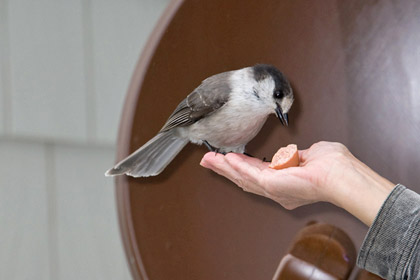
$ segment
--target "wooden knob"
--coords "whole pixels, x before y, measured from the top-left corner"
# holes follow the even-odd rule
[[[282,259],[273,280],[288,279],[341,279],[343,280],[348,278],[355,264],[356,256],[356,251],[352,242],[345,232],[338,228],[328,224],[318,223],[314,223],[307,226],[298,232],[291,246],[287,255]]]

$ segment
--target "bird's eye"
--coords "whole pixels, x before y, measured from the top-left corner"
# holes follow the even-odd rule
[[[275,90],[273,96],[274,94],[274,98],[280,99],[281,98],[284,96],[283,92],[280,90]]]

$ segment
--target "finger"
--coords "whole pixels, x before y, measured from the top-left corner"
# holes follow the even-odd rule
[[[249,190],[254,193],[266,196],[272,198],[274,193],[286,195],[290,192],[293,193],[297,192],[296,187],[296,180],[302,180],[302,171],[304,167],[290,167],[285,169],[277,170],[272,169],[266,166],[264,168],[260,169],[262,165],[252,160],[244,159],[241,155],[233,154],[225,157],[226,160],[241,178],[249,182]]]
[[[221,165],[222,161],[221,157],[226,157],[222,154],[213,152],[207,152],[203,157],[200,163],[203,167],[210,168],[217,163]],[[247,156],[242,154],[233,153],[229,153],[225,156],[231,157],[231,155],[235,155],[240,159],[250,164],[251,165],[255,166],[262,170],[268,168],[268,167],[270,163],[269,162],[265,162],[259,159]]]
[[[261,168],[265,168],[260,164],[262,163],[260,160],[242,155],[240,154],[231,153],[226,155],[226,162],[241,174],[253,177],[256,177],[261,170]]]
[[[228,163],[230,159],[233,159],[237,161],[243,161],[250,165],[254,166],[261,170],[268,168],[268,167],[270,163],[269,162],[265,162],[257,158],[252,157],[244,155],[245,154],[232,153],[226,154],[227,158]]]
[[[236,183],[238,182],[242,185],[241,181],[240,177],[238,174],[226,160],[226,156],[212,152],[208,152],[203,158],[200,163],[201,166],[208,168],[221,175]]]
[[[246,174],[239,174],[233,167],[227,159],[227,156],[223,156],[215,157],[214,153],[207,153],[203,158],[200,164],[204,167],[212,169],[215,172],[225,177],[230,180],[245,191],[250,192],[261,195],[263,195],[263,192],[260,187],[256,185],[251,182]],[[249,159],[254,164],[258,164],[258,161],[252,158],[246,156],[240,155],[236,158],[241,161],[245,161]],[[231,153],[227,155],[231,155]]]
[[[221,160],[217,153],[213,152],[207,152],[203,157],[201,161],[200,160],[200,165],[206,168],[210,168],[216,164],[216,162]],[[222,154],[221,156],[223,156]]]
[[[225,159],[239,175],[241,179],[246,181],[247,191],[276,200],[276,194],[283,191],[281,190],[286,181],[290,177],[287,170],[275,170],[268,167],[269,163],[259,162],[254,159],[250,159],[241,155],[235,154],[230,155],[226,155]]]
[[[305,162],[307,159],[308,149],[304,149],[306,150],[298,150],[299,158],[300,162]]]
[[[224,155],[212,152],[207,152],[209,153],[205,154],[200,163],[200,165],[206,168],[208,168],[216,172],[217,173],[226,177],[227,174],[232,173],[232,169],[229,164],[228,165],[226,161]]]
[[[268,168],[268,163],[263,163],[262,161],[251,158],[238,154],[228,154],[225,158],[227,162],[231,167],[238,175],[240,180],[247,182],[244,185],[250,189],[248,191],[262,195],[266,195],[264,180],[267,178],[263,178],[267,175],[263,175],[263,171],[271,172],[272,170]]]

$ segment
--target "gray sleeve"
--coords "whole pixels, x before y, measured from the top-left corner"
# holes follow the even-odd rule
[[[420,279],[420,195],[408,189],[401,185],[397,185],[390,194],[382,206],[367,234],[360,250],[357,262],[358,266],[376,274],[386,279]]]

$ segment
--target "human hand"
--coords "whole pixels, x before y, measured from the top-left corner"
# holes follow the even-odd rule
[[[280,170],[275,170],[268,167],[269,164],[258,159],[239,154],[230,153],[224,156],[220,154],[208,153],[204,156],[200,164],[231,180],[246,191],[267,197],[277,202],[287,209],[293,209],[300,206],[320,201],[330,202],[345,209],[357,217],[368,225],[372,223],[382,204],[394,186],[391,182],[380,176],[352,155],[344,145],[338,143],[320,142],[313,145],[308,149],[299,151],[300,167],[292,167]]]

